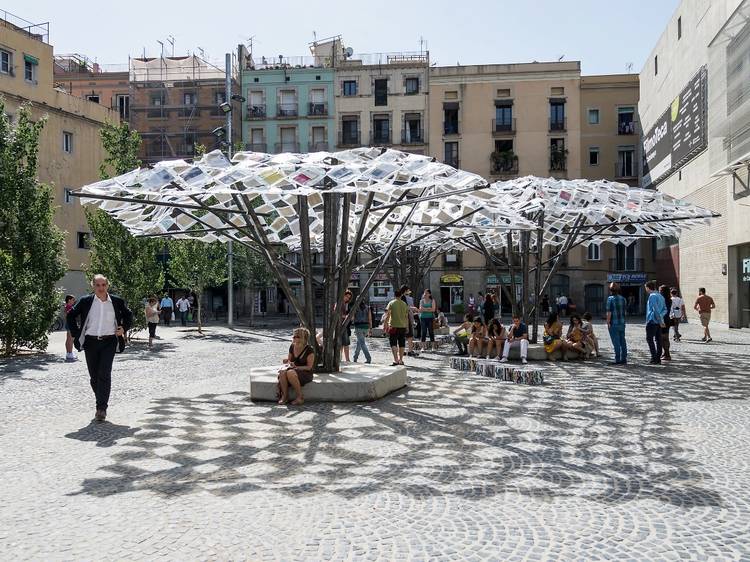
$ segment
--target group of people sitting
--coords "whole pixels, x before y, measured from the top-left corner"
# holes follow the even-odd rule
[[[593,354],[595,358],[599,356],[599,350],[598,341],[594,333],[591,314],[587,312],[582,317],[576,313],[571,315],[569,325],[563,338],[563,325],[559,320],[557,312],[551,312],[544,326],[543,342],[546,353],[550,355],[556,351],[561,351],[564,360],[566,351],[572,351],[585,358]]]

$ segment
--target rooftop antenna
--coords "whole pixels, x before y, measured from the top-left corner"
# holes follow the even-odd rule
[[[560,62],[564,59],[565,55],[564,54],[560,56],[557,60],[559,62]]]
[[[426,42],[424,38],[420,35],[419,39],[420,49],[420,56],[423,54],[424,48]]]
[[[170,34],[167,38],[167,42],[169,42],[171,46],[171,56],[174,57],[174,50],[175,40],[173,36],[171,35]]]
[[[313,43],[316,44],[317,42],[317,35],[315,30],[314,29],[312,33],[313,35]]]
[[[634,63],[630,62],[629,61],[626,65],[626,69],[628,73],[632,73],[634,65]]]
[[[205,60],[205,52],[203,48],[199,46],[197,48],[201,55],[201,58]]]
[[[159,43],[161,47],[161,57],[163,60],[164,56],[164,44],[162,41],[158,40],[157,39],[157,43]]]
[[[256,36],[252,36],[247,39],[248,44],[248,49],[250,54],[252,55],[253,50],[253,46],[254,38]]]

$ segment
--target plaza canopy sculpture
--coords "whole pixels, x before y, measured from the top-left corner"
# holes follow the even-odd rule
[[[531,271],[529,253],[534,248],[542,265],[541,250],[545,245],[561,248],[553,258],[549,278],[572,246],[616,237],[628,242],[642,236],[676,235],[681,227],[705,220],[711,213],[652,191],[634,190],[611,182],[567,181],[529,177],[488,185],[480,176],[436,162],[433,158],[380,148],[359,148],[335,153],[277,154],[238,152],[230,162],[217,150],[192,163],[181,160],[160,162],[150,169],[140,169],[83,187],[75,194],[110,214],[136,236],[160,236],[241,243],[259,252],[305,327],[315,334],[314,295],[313,252],[323,253],[323,331],[322,370],[338,371],[341,316],[333,310],[341,310],[343,293],[355,268],[371,272],[352,308],[361,300],[392,253],[414,245],[442,248],[468,247],[483,252],[492,268],[504,265],[495,253],[505,247],[520,251],[525,288]],[[303,278],[303,303],[289,285],[288,274]],[[357,255],[364,250],[374,256],[370,262],[356,265]],[[285,259],[286,251],[301,253],[300,266]],[[539,289],[542,267],[534,267]],[[506,262],[515,283],[513,259]]]

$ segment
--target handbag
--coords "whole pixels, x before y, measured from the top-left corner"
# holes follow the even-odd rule
[[[171,317],[171,321],[176,321],[176,316],[174,312],[172,312]]]
[[[192,322],[193,320],[193,315],[192,311],[189,311],[187,315],[187,321]]]

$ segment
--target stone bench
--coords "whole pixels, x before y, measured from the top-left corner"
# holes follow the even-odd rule
[[[558,350],[549,355],[545,350],[543,344],[529,344],[527,359],[530,361],[558,361],[563,359],[563,353],[559,350]],[[520,360],[520,348],[514,346],[509,353],[509,360]],[[583,356],[575,352],[567,351],[564,360],[578,360],[583,359]],[[496,350],[494,348],[490,356],[492,358],[497,358]],[[480,357],[475,355],[478,359]]]
[[[304,400],[314,402],[362,402],[376,400],[407,385],[406,367],[402,366],[389,366],[370,364],[347,364],[341,366],[341,371],[337,373],[316,373],[312,381],[303,387]],[[277,374],[281,366],[277,366],[250,368],[250,400],[267,401],[276,401]],[[289,395],[290,401],[295,398],[295,392],[290,388]]]
[[[481,359],[466,357],[452,357],[450,361],[451,368],[462,371],[471,372],[477,375],[489,378],[521,384],[540,385],[544,383],[544,377],[541,369],[525,366],[514,365],[509,363],[501,363],[496,360]]]

